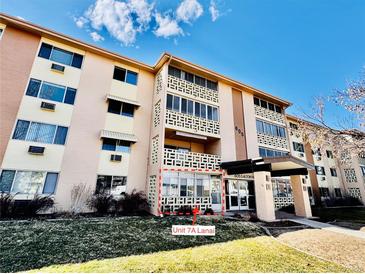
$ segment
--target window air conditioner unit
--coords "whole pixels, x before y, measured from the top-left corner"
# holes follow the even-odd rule
[[[45,102],[41,102],[41,107],[40,105],[41,109],[52,111],[56,110],[55,109],[55,107],[56,105],[52,103]]]
[[[120,155],[112,154],[110,160],[114,162],[121,162],[122,160],[122,155]]]
[[[36,155],[43,155],[44,153],[45,147],[35,146],[29,146],[28,151],[28,153]]]
[[[321,180],[324,181],[326,180],[326,177],[322,177]]]
[[[321,160],[321,156],[317,156],[316,159],[318,161],[320,161]]]
[[[51,69],[52,70],[59,72],[64,73],[65,67],[61,65],[53,63],[52,62]]]
[[[299,156],[303,158],[304,157],[304,153],[300,153]]]

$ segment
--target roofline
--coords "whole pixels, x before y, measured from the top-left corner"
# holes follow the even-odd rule
[[[290,102],[260,90],[223,75],[201,66],[195,64],[166,52],[163,53],[153,66],[144,63],[96,46],[57,32],[18,18],[2,13],[0,13],[0,22],[10,26],[22,29],[32,33],[64,43],[65,41],[71,45],[109,58],[126,63],[131,66],[146,70],[152,73],[157,73],[165,63],[174,60],[187,66],[203,72],[210,75],[219,80],[228,84],[237,89],[247,91],[255,95],[268,98],[285,107],[292,105]]]

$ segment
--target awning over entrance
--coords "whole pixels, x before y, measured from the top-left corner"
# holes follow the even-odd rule
[[[221,163],[221,168],[226,170],[228,175],[241,174],[257,172],[261,171],[265,171],[270,172],[272,177],[288,176],[295,175],[307,175],[309,170],[313,170],[314,166],[302,160],[292,156],[282,156],[284,157],[261,158],[257,158],[237,161],[225,162]]]

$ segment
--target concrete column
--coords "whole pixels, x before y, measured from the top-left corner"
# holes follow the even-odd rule
[[[294,176],[290,176],[290,179],[294,197],[295,215],[303,217],[308,218],[312,217],[312,215],[307,186],[303,184],[301,180],[300,175],[292,175]]]
[[[272,187],[270,172],[254,172],[255,195],[256,203],[256,210],[258,218],[265,221],[275,221],[275,210]]]

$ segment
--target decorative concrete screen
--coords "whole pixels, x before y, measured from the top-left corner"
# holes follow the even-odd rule
[[[184,93],[191,95],[195,97],[207,100],[213,102],[218,103],[218,92],[214,90],[204,87],[198,85],[182,79],[169,75],[168,76],[168,85],[167,83],[168,88]]]
[[[162,82],[162,77],[161,73],[158,73],[156,77],[156,82],[155,91],[156,95],[159,95],[161,93],[163,85]]]
[[[276,209],[278,209],[282,207],[294,204],[294,200],[293,197],[274,197],[274,204]]]
[[[346,182],[351,183],[357,182],[357,179],[355,169],[349,168],[351,169],[344,169],[344,173],[346,181]]]
[[[157,195],[157,185],[156,187],[157,181],[157,176],[155,175],[151,175],[149,179],[148,199],[149,206],[152,208],[156,205]]]
[[[361,195],[360,190],[359,188],[349,188],[348,191],[350,195],[351,196],[355,198],[361,199]]]
[[[157,102],[154,107],[154,117],[153,121],[154,123],[154,127],[156,127],[160,125],[161,108],[161,100]]]
[[[287,150],[289,149],[288,145],[288,141],[287,138],[285,138],[274,136],[264,134],[260,133],[257,133],[258,141],[259,144],[261,144],[277,148],[285,149]]]
[[[167,166],[180,167],[189,168],[204,169],[208,169],[219,170],[220,168],[219,166],[221,161],[221,157],[217,155],[208,154],[191,152],[180,152],[176,150],[164,148],[164,165]]]
[[[176,212],[180,207],[185,206],[190,206],[194,207],[195,206],[199,207],[202,212],[208,208],[211,208],[211,197],[162,197],[162,212]]]
[[[285,125],[285,121],[284,116],[282,113],[279,113],[256,105],[254,106],[255,110],[255,113],[256,115],[269,120],[272,121]]]
[[[193,133],[217,137],[219,137],[220,133],[220,126],[218,121],[214,121],[200,118],[192,115],[181,113],[166,109],[166,127],[168,127],[179,130],[189,129]]]
[[[159,137],[158,135],[153,138],[152,139],[152,144],[151,159],[151,163],[153,164],[157,164],[158,162],[158,149]]]

